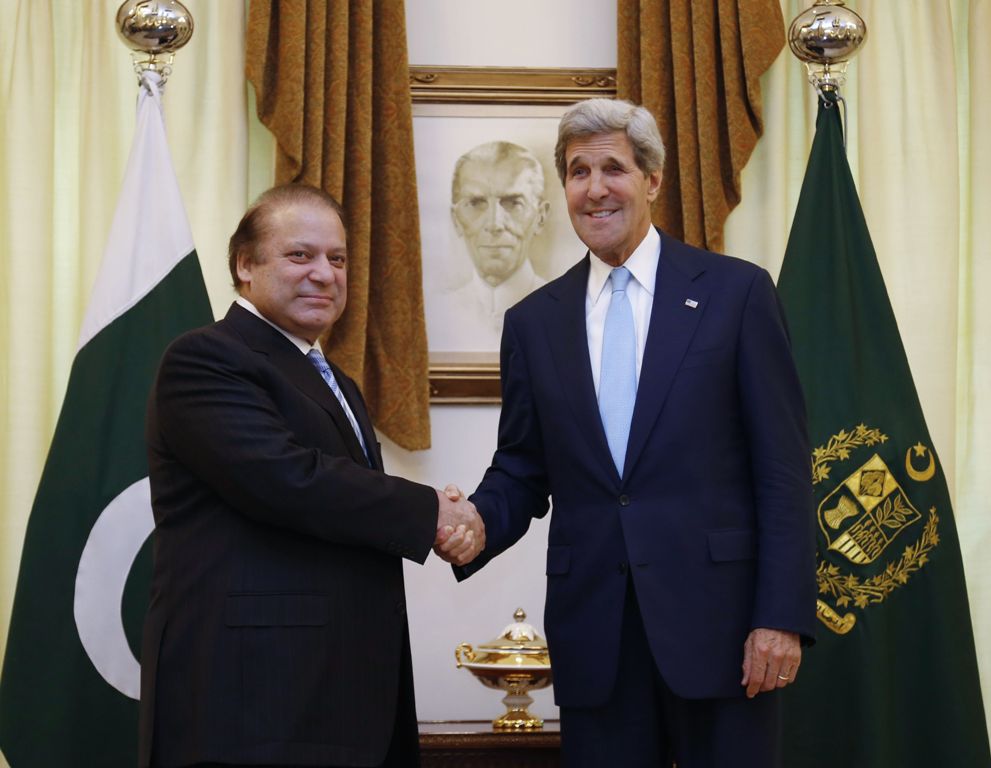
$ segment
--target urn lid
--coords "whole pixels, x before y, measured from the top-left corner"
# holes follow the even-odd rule
[[[479,651],[492,652],[500,651],[523,652],[546,654],[547,650],[547,643],[537,632],[534,626],[525,622],[526,614],[522,608],[518,608],[513,615],[515,621],[504,628],[499,636],[478,646]]]

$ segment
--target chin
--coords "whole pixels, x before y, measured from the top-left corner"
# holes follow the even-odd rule
[[[324,334],[331,329],[337,317],[317,318],[308,318],[304,321],[297,323],[299,331],[297,335],[303,336],[305,338],[316,338]]]

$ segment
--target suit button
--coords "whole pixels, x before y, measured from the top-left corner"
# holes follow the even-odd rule
[[[404,601],[400,601],[396,603],[395,609],[397,614],[402,615],[406,614],[406,606]]]
[[[626,494],[622,494],[619,498],[619,502],[621,506],[629,506],[630,502],[630,497]]]
[[[626,562],[621,562],[618,566],[618,571],[621,575],[625,575],[627,571],[628,566]]]

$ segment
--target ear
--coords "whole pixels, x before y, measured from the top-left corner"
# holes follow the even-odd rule
[[[537,217],[534,228],[534,235],[540,232],[546,223],[550,208],[550,203],[546,200],[541,200],[537,207]]]
[[[456,204],[452,204],[450,208],[450,213],[452,222],[456,233],[459,237],[464,238],[464,231],[458,218],[456,211]]]
[[[250,287],[252,274],[251,270],[253,263],[247,253],[243,249],[237,254],[236,265],[237,275],[244,287]]]
[[[663,175],[661,170],[658,169],[647,175],[648,188],[647,193],[648,201],[652,203],[658,196]]]

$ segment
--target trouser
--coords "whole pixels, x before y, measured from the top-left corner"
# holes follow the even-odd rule
[[[780,764],[780,723],[779,696],[777,692],[760,693],[753,699],[744,698],[691,700],[678,697],[667,686],[653,661],[633,585],[631,580],[627,585],[617,679],[611,696],[604,706],[589,708],[561,707],[562,763],[566,768],[602,768],[609,766],[628,768],[668,768],[675,762],[679,768],[777,768]],[[741,644],[740,657],[742,665],[743,649]]]

